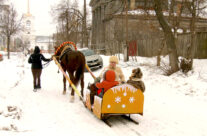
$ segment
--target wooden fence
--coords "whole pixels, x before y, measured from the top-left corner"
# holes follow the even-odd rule
[[[160,55],[165,55],[168,53],[167,48],[163,39],[159,38],[155,38],[145,37],[144,39],[140,39],[134,40],[136,42],[136,46],[138,47],[134,48],[137,50],[135,55],[138,56],[150,57]],[[198,58],[207,58],[207,32],[197,32],[196,35],[196,40],[195,45],[196,43],[195,56],[193,57]],[[100,44],[103,46],[94,46],[95,48],[93,49],[97,51],[101,50],[102,51],[103,49],[105,54],[109,54],[111,55],[117,53],[123,53],[124,42],[123,42],[112,41],[105,44]],[[177,39],[176,42],[176,46],[178,55],[186,57],[187,55],[187,50],[189,49],[191,42],[191,35],[189,34],[180,34]]]

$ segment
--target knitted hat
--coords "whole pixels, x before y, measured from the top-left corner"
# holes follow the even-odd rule
[[[109,58],[109,62],[116,62],[117,65],[118,63],[118,58],[116,56],[112,56]]]
[[[110,82],[115,81],[116,76],[114,71],[112,70],[107,70],[104,74],[104,76],[103,74],[104,80],[105,80]]]

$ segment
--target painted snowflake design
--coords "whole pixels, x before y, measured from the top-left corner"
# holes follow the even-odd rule
[[[127,96],[127,93],[125,92],[124,91],[123,96]]]
[[[121,97],[116,97],[115,100],[116,104],[117,103],[121,102]]]
[[[122,104],[122,108],[125,108],[127,106],[124,104]]]
[[[109,103],[107,106],[108,109],[112,107],[111,106]]]
[[[134,97],[130,97],[129,100],[130,103],[133,103],[135,101]]]

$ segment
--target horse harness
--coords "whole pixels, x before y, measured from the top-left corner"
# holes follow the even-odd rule
[[[61,60],[64,55],[68,52],[72,51],[71,47],[69,46],[65,46],[62,51],[60,55],[59,60]]]

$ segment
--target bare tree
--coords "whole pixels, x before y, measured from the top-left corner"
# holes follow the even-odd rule
[[[197,28],[196,24],[197,20],[202,16],[206,14],[205,8],[206,10],[207,6],[206,0],[190,0],[192,1],[187,0],[183,0],[182,2],[183,6],[181,7],[187,7],[188,11],[189,11],[189,15],[191,16],[190,20],[190,24],[189,26],[191,41],[190,45],[187,50],[187,56],[181,60],[180,69],[181,67],[182,71],[187,72],[192,69],[193,63],[193,59],[195,55],[196,49],[196,26]]]
[[[51,9],[52,15],[54,19],[57,24],[57,32],[55,38],[59,38],[55,41],[59,43],[58,44],[64,41],[72,40],[73,41],[76,43],[79,42],[78,39],[82,40],[80,39],[82,38],[78,38],[79,34],[80,33],[82,32],[81,27],[82,29],[83,20],[83,16],[79,10],[77,9],[77,5],[78,5],[76,1],[72,5],[69,1],[63,0],[59,3],[59,4],[55,6]]]
[[[191,59],[192,62],[195,54],[195,52],[196,46],[195,48],[196,32],[196,27],[195,25],[196,21],[200,14],[202,14],[204,9],[206,9],[207,5],[206,6],[206,1],[204,0],[193,0],[190,2],[188,2],[188,8],[191,14],[190,30],[191,36],[191,44],[187,54],[187,59]],[[191,67],[192,69],[192,66]]]
[[[21,30],[21,20],[23,19],[18,20],[17,17],[17,12],[14,7],[15,6],[11,5],[10,6],[7,12],[4,16],[5,17],[1,20],[2,28],[2,34],[4,34],[7,38],[7,45],[8,59],[10,59],[10,44],[11,36],[15,34],[20,30]]]
[[[176,46],[177,42],[177,31],[180,27],[182,29],[183,26],[180,26],[183,17],[187,15],[191,15],[190,21],[190,25],[188,29],[190,30],[191,38],[191,44],[188,51],[187,52],[187,58],[192,60],[193,61],[194,56],[196,47],[195,48],[196,32],[196,26],[195,26],[197,18],[198,18],[198,13],[203,14],[202,10],[206,8],[205,0],[170,0],[168,1],[169,7],[168,5],[169,9],[168,11],[169,15],[168,17],[163,15],[163,10],[164,4],[165,4],[163,0],[154,0],[154,8],[159,22],[164,34],[167,47],[169,53],[170,65],[170,73],[176,72],[179,69],[178,64],[179,63],[177,58],[178,58]],[[193,62],[190,62],[190,70],[192,67]]]
[[[164,33],[165,39],[166,39],[166,43],[168,47],[169,55],[170,64],[171,68],[171,72],[173,73],[179,70],[178,63],[178,57],[176,48],[175,39],[174,35],[173,34],[170,26],[169,25],[169,24],[165,18],[162,11],[163,11],[162,8],[162,0],[154,0],[154,7],[158,21],[159,21],[160,25],[161,26]]]

